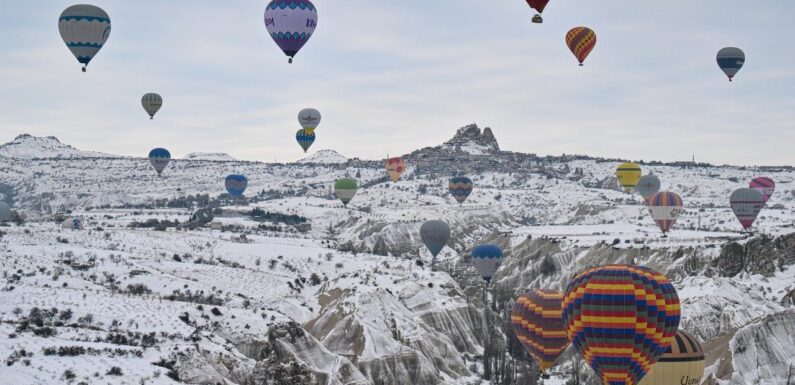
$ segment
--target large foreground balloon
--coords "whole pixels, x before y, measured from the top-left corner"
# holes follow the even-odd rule
[[[356,193],[358,188],[357,182],[354,179],[348,178],[337,179],[334,186],[335,195],[342,201],[345,207],[352,200]]]
[[[731,82],[737,73],[743,66],[745,61],[745,54],[741,49],[734,47],[725,47],[718,51],[716,58],[718,65],[722,71],[726,74]]]
[[[641,168],[638,164],[629,162],[619,165],[616,170],[615,174],[619,182],[626,192],[632,192],[635,187],[638,183],[641,177],[642,173]]]
[[[432,262],[432,266],[435,265],[436,258],[447,243],[451,234],[449,226],[446,222],[439,220],[431,220],[424,222],[420,229],[420,237],[427,248],[433,256]]]
[[[7,222],[11,220],[11,209],[7,203],[0,201],[0,222]]]
[[[538,12],[532,19],[532,23],[543,23],[543,19],[541,15],[549,1],[550,0],[526,0],[529,6]]]
[[[571,29],[566,36],[566,43],[571,51],[579,62],[579,66],[583,66],[583,63],[595,46],[596,42],[596,34],[590,28],[579,26]]]
[[[491,244],[485,244],[475,247],[471,253],[471,257],[474,265],[484,280],[488,283],[500,265],[503,258],[503,253],[501,247]]]
[[[309,147],[314,143],[316,136],[315,132],[311,132],[307,129],[301,129],[296,132],[296,139],[298,143],[305,153],[306,153]]]
[[[390,178],[393,182],[397,182],[405,170],[405,164],[402,158],[398,157],[393,157],[395,158],[390,158],[386,160],[385,167],[387,172]]]
[[[60,16],[58,25],[60,34],[64,42],[72,53],[83,66],[81,71],[86,72],[86,67],[103,46],[108,39],[111,29],[111,22],[109,16],[100,8],[92,5],[82,4],[77,5],[73,5],[65,9]]]
[[[648,202],[649,199],[660,190],[661,186],[661,182],[656,176],[652,174],[648,174],[641,177],[635,187],[635,191],[636,191]]]
[[[553,366],[558,358],[565,350],[569,343],[562,316],[562,306],[563,292],[548,290],[533,290],[517,298],[512,310],[511,321],[513,329],[517,338],[528,353],[535,361],[543,373]]]
[[[741,188],[734,191],[730,197],[730,205],[732,210],[745,230],[751,227],[764,206],[765,203],[764,198],[761,192],[752,188]]]
[[[151,120],[162,106],[163,102],[162,98],[159,94],[155,93],[147,93],[143,95],[141,102],[144,109],[149,115]]]
[[[315,6],[308,0],[273,0],[267,5],[264,16],[264,22],[269,33],[276,43],[289,58],[289,62],[292,63],[294,57],[298,52],[311,37],[317,25],[318,17]]]
[[[449,179],[449,192],[455,199],[461,205],[468,197],[471,193],[473,189],[473,185],[472,180],[466,177],[459,176]]]
[[[699,385],[704,374],[705,366],[705,357],[701,346],[695,338],[680,329],[675,336],[674,340],[665,352],[638,385]]]
[[[232,174],[225,177],[225,187],[230,196],[234,197],[238,197],[243,195],[247,187],[248,182],[246,177],[242,175]]]
[[[312,108],[307,108],[300,111],[298,115],[298,120],[301,127],[311,133],[319,126],[321,120],[321,116],[320,112],[316,109]]]
[[[749,182],[749,187],[758,190],[762,194],[765,204],[775,192],[775,182],[771,178],[765,177],[758,177]]]
[[[80,218],[76,217],[69,217],[62,222],[62,228],[68,230],[84,230],[84,226],[83,222]]]
[[[661,191],[650,197],[647,203],[650,213],[652,217],[665,235],[673,226],[683,211],[683,202],[681,197],[675,193],[667,191]]]
[[[156,148],[151,150],[148,156],[148,160],[155,170],[159,176],[163,171],[167,166],[171,159],[171,155],[169,151],[165,149],[161,148]]]
[[[675,288],[664,275],[644,267],[624,265],[610,265],[589,269],[579,274],[568,284],[563,301],[563,318],[569,340],[605,385],[635,385],[648,373],[651,367],[668,348],[673,340],[680,321],[680,302]]]

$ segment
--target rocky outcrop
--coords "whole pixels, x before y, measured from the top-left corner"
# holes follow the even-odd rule
[[[759,384],[784,385],[788,383],[787,375],[795,376],[795,332],[795,309],[789,309],[785,311],[767,316],[738,330],[729,344],[729,348],[732,354],[732,363],[734,370],[731,376],[730,385]]]
[[[444,143],[442,148],[459,152],[463,152],[475,155],[496,154],[500,152],[500,149],[496,139],[491,129],[487,127],[481,131],[477,124],[470,124],[459,129],[453,138]]]
[[[774,238],[765,234],[753,237],[745,243],[733,242],[727,244],[722,248],[720,256],[713,261],[712,265],[721,277],[732,277],[744,271],[753,274],[761,274],[767,277],[773,276],[776,271],[781,271],[787,266],[795,264],[795,232]]]

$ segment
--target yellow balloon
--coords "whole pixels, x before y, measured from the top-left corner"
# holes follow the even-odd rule
[[[625,190],[627,192],[632,192],[634,188],[638,183],[641,177],[642,171],[639,165],[634,163],[624,163],[617,167],[615,174],[619,182]]]
[[[677,333],[674,340],[668,349],[651,368],[647,375],[640,381],[639,385],[700,385],[703,376],[705,367],[705,358],[700,344],[690,335],[680,330]]]

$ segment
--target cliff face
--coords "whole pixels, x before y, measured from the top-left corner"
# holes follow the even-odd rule
[[[453,138],[446,142],[441,146],[444,150],[467,153],[473,155],[482,155],[499,153],[500,149],[496,139],[489,127],[487,127],[482,130],[475,124],[471,124],[458,129]]]

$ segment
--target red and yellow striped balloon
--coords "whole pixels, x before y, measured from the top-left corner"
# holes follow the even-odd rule
[[[566,36],[566,43],[571,51],[578,60],[581,67],[585,60],[595,46],[597,40],[595,32],[589,28],[580,26],[571,29]]]
[[[533,290],[517,298],[512,310],[511,320],[514,332],[518,340],[544,373],[553,366],[555,362],[569,344],[562,318],[562,306],[563,293],[559,291],[543,290]]]
[[[589,364],[605,385],[637,385],[661,355],[667,350],[676,334],[680,320],[680,302],[675,288],[664,275],[644,267],[624,265],[610,265],[589,269],[577,275],[569,284],[564,295],[562,317],[571,343]]]

